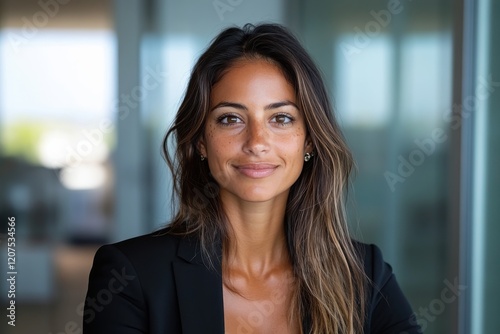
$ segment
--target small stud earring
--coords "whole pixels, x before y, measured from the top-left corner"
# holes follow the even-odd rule
[[[307,162],[310,160],[313,155],[314,154],[306,153],[304,157],[304,161]]]
[[[205,156],[201,154],[200,157],[201,161],[204,161],[205,160]]]

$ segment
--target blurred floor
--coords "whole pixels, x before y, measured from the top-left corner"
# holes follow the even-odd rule
[[[18,306],[16,314],[16,327],[8,326],[4,315],[0,326],[0,333],[11,334],[52,334],[81,333],[82,318],[81,313],[81,307],[84,300],[88,281],[88,276],[92,263],[93,257],[97,249],[97,246],[59,246],[54,253],[54,261],[56,269],[56,293],[52,303],[48,304],[29,305],[23,304]]]

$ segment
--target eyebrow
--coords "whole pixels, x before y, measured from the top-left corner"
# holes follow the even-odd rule
[[[209,110],[212,111],[218,108],[225,107],[229,107],[241,110],[248,111],[248,109],[245,105],[237,103],[232,102],[222,101]],[[263,110],[267,110],[276,109],[285,106],[292,106],[296,108],[297,110],[299,109],[297,105],[291,101],[287,100],[282,100],[284,101],[275,102],[265,106]]]

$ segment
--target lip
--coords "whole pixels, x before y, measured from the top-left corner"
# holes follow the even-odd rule
[[[238,165],[234,166],[240,173],[248,177],[253,178],[263,178],[269,176],[274,173],[278,166],[273,164],[267,163],[252,163],[250,164],[246,164]]]

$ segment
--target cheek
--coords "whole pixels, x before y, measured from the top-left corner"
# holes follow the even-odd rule
[[[293,152],[296,154],[300,155],[304,153],[305,147],[306,136],[305,133],[302,128],[299,128],[290,139],[288,144],[290,148],[294,147]]]
[[[213,128],[208,127],[206,131],[206,139],[207,155],[209,167],[210,171],[215,179],[221,183],[224,174],[227,162],[231,158],[232,154],[232,140],[226,136],[223,136],[217,133]]]
[[[208,155],[216,159],[225,158],[229,156],[231,152],[235,150],[235,146],[237,143],[233,135],[228,135],[224,132],[221,132],[220,129],[218,130],[215,125],[208,125],[206,129],[206,134],[205,136],[206,140],[206,144],[208,151]]]
[[[283,158],[287,159],[295,164],[300,162],[303,158],[303,155],[305,151],[304,146],[305,139],[303,135],[295,135],[290,137],[286,140],[280,139],[278,149],[282,154]]]
[[[218,137],[217,139],[216,133],[214,129],[214,126],[210,125],[206,128],[205,132],[205,136],[207,151],[208,156],[212,156],[217,153],[217,152],[219,148]]]
[[[233,146],[233,142],[230,138],[214,136],[208,141],[209,155],[218,160],[228,158],[233,150],[234,150]]]

